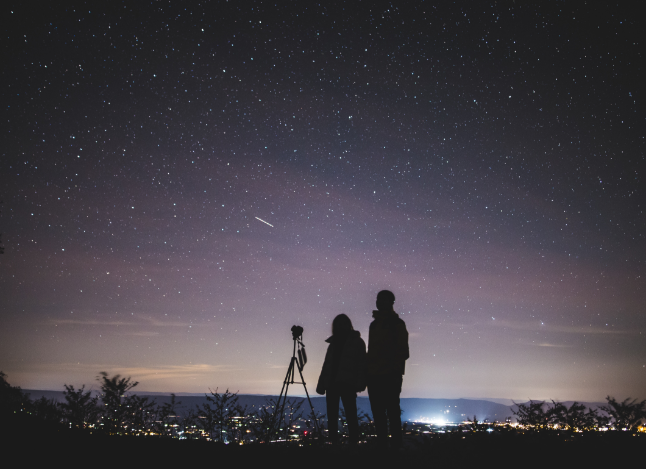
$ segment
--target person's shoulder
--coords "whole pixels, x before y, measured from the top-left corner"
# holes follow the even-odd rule
[[[396,323],[397,327],[406,329],[406,324],[404,320],[400,318],[398,318]]]
[[[354,336],[353,336],[351,340],[349,342],[348,340],[348,344],[353,350],[357,351],[361,350],[364,354],[365,353],[366,347],[366,343],[362,337],[358,334]]]
[[[401,318],[400,314],[393,311],[392,317],[391,315],[390,318],[391,319],[397,323],[405,323],[405,321]]]
[[[402,319],[397,315],[390,320],[392,320],[391,324],[393,328],[401,331],[403,330],[407,330],[405,321]]]
[[[392,325],[393,324],[400,324],[405,323],[403,319],[402,320],[399,314],[393,311],[387,315],[384,318],[386,322]]]

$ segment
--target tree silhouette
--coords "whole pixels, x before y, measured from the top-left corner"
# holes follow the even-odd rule
[[[341,438],[348,437],[349,431],[348,433],[347,417],[344,406],[339,406],[339,416],[338,418],[341,422],[341,429],[338,433],[340,439]],[[337,425],[338,429],[338,422],[331,422],[330,423],[328,419],[328,429],[332,425]]]
[[[44,422],[60,424],[62,417],[62,413],[60,407],[54,399],[48,399],[43,396],[41,398],[30,403],[29,408],[31,414]]]
[[[304,400],[289,399],[285,401],[284,411],[283,415],[278,416],[275,428],[277,432],[277,436],[281,437],[288,441],[289,438],[289,431],[293,426],[295,421],[302,419],[303,414],[301,410]]]
[[[538,430],[547,428],[550,422],[551,417],[550,413],[545,411],[543,407],[546,401],[534,401],[530,400],[528,404],[520,404],[514,403],[517,407],[516,412],[512,407],[510,411],[514,414],[521,425]]]
[[[181,402],[176,402],[176,397],[174,393],[171,393],[171,403],[165,403],[155,409],[155,420],[153,426],[155,433],[164,436],[175,436],[179,427],[179,416],[177,415],[176,408]]]
[[[83,386],[78,389],[65,383],[65,402],[59,403],[43,397],[33,402],[19,387],[10,386],[4,373],[0,370],[0,418],[9,418],[24,431],[61,431],[61,422],[65,422],[70,429],[101,428],[109,435],[157,435],[170,438],[206,439],[222,443],[236,443],[292,441],[297,437],[301,445],[323,441],[323,414],[311,413],[304,418],[303,399],[289,399],[277,410],[277,402],[271,398],[252,412],[248,407],[239,405],[238,393],[211,391],[205,395],[206,402],[181,415],[176,411],[180,403],[172,393],[170,401],[159,405],[153,400],[130,393],[139,382],[117,375],[111,376],[101,371],[97,377],[100,384],[100,396],[95,396]],[[520,425],[531,430],[588,431],[607,426],[610,421],[614,429],[634,432],[646,416],[646,400],[628,399],[620,402],[607,395],[607,405],[587,410],[584,404],[575,401],[569,406],[552,400],[548,406],[544,401],[531,401],[511,408]],[[375,435],[374,424],[369,414],[358,413],[359,431],[362,440]],[[497,424],[486,420],[481,424],[475,415],[466,425],[458,427],[458,433],[467,429],[477,432]],[[344,407],[340,407],[341,433],[347,433],[347,421]],[[302,434],[295,429],[295,423],[300,424]],[[419,433],[413,423],[412,433]]]
[[[241,443],[248,442],[250,437],[247,431],[249,428],[249,417],[247,407],[236,403],[234,406],[234,416],[228,420],[227,430],[229,439],[230,442]]]
[[[638,403],[637,399],[632,400],[628,398],[621,402],[616,401],[613,397],[607,396],[606,399],[609,405],[605,406],[600,406],[600,409],[606,412],[612,420],[612,424],[616,430],[626,430],[635,431],[643,419],[646,419],[646,399]]]
[[[474,415],[472,420],[466,420],[470,423],[471,427],[472,432],[476,432],[482,429],[483,425],[478,423],[477,417],[478,416]]]
[[[234,439],[233,432],[235,425],[232,421],[234,417],[237,417],[240,410],[238,403],[238,398],[237,393],[230,393],[228,389],[223,393],[217,393],[217,387],[215,391],[210,390],[211,394],[205,394],[207,401],[201,408],[198,405],[198,423],[210,436],[215,441],[224,442],[228,434]]]
[[[208,438],[213,440],[216,426],[216,421],[215,414],[211,406],[207,403],[201,405],[203,406],[196,405],[197,417],[196,422],[197,426]]]
[[[94,425],[97,421],[100,410],[98,403],[98,397],[92,397],[90,391],[85,391],[85,384],[80,389],[76,390],[73,385],[64,384],[65,390],[64,392],[65,402],[61,403],[61,407],[63,411],[63,417],[68,422],[71,427],[82,429],[90,425]]]
[[[126,416],[125,423],[127,426],[126,433],[133,434],[139,434],[149,432],[153,427],[155,420],[155,414],[154,410],[156,405],[155,401],[149,401],[149,397],[140,397],[136,395],[129,395],[124,398],[124,403],[126,410]]]
[[[196,439],[200,437],[198,423],[198,414],[193,409],[189,409],[186,414],[185,413],[182,419],[178,419],[178,434],[181,434],[183,438],[190,439]]]
[[[368,436],[376,435],[376,428],[372,417],[369,413],[359,411],[358,414],[359,431],[360,437],[364,439]]]
[[[12,413],[21,411],[26,409],[27,404],[29,400],[28,396],[24,393],[22,391],[20,387],[11,386],[6,379],[6,374],[0,370],[0,413]]]
[[[312,409],[310,412],[307,417],[305,424],[307,428],[307,434],[305,435],[307,440],[315,440],[320,439],[322,442],[323,435],[323,431],[325,428],[323,421],[326,415],[319,412],[315,413]]]
[[[273,421],[274,408],[276,404],[275,400],[269,399],[265,405],[261,406],[253,413],[250,416],[248,427],[252,436],[256,441],[265,443],[270,441],[270,434]]]
[[[267,441],[271,441],[275,438],[288,440],[289,436],[289,431],[292,427],[295,421],[302,419],[303,415],[301,408],[305,400],[287,399],[280,405],[282,414],[278,415],[278,402],[272,399],[271,398],[268,402],[270,406],[274,408],[274,411],[268,425]]]
[[[103,425],[107,432],[111,434],[123,434],[128,432],[127,426],[131,412],[130,403],[126,397],[126,393],[138,385],[137,381],[132,382],[130,377],[126,378],[121,378],[119,374],[110,378],[106,372],[100,372],[98,379],[102,392],[101,399],[104,406],[103,413]]]
[[[562,403],[553,401],[553,407],[548,412],[550,415],[550,422],[566,430],[591,430],[596,426],[598,418],[597,410],[591,409],[585,412],[586,406],[575,401],[569,408]]]

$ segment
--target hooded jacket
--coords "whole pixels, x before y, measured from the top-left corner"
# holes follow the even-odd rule
[[[409,357],[408,334],[405,323],[394,311],[382,311],[374,310],[373,315],[374,319],[369,328],[369,338],[367,359],[368,363],[368,376],[374,376],[391,375],[396,374],[403,375],[405,372],[405,362]]]
[[[318,394],[324,394],[331,389],[353,392],[363,392],[366,387],[366,346],[358,331],[353,330],[340,336],[333,335],[326,340],[329,344],[316,390]]]

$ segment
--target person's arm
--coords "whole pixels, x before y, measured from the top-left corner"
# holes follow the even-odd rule
[[[366,389],[367,385],[367,360],[366,345],[362,338],[359,339],[358,353],[357,388],[357,392],[362,392]]]
[[[316,388],[316,392],[321,395],[325,395],[326,391],[326,385],[328,381],[329,368],[329,364],[330,346],[328,347],[320,375],[318,381]]]
[[[409,335],[405,324],[402,320],[397,330],[396,340],[398,352],[398,357],[402,360],[406,360],[410,357],[408,339]]]
[[[373,356],[375,351],[373,349],[371,353],[371,349],[374,345],[373,336],[373,326],[374,322],[372,322],[369,327],[368,340],[368,342],[366,352],[366,360],[367,368],[368,370],[371,366],[372,361],[373,362],[374,358]],[[372,353],[373,355],[370,354]]]

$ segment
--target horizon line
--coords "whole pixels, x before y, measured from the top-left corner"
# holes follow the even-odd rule
[[[417,399],[440,400],[460,400],[485,401],[503,405],[513,405],[514,401],[522,404],[531,401],[543,401],[547,403],[552,399],[519,399],[495,397],[459,397],[455,398],[441,397],[400,397],[400,399]],[[177,396],[197,397],[210,394],[203,392],[179,392],[157,391],[129,391],[129,394],[135,394],[143,396],[149,395],[166,396],[173,394]],[[278,397],[278,394],[250,393],[235,393],[239,396],[270,397]],[[35,392],[59,392],[63,394],[64,390],[41,389],[21,389],[24,393]],[[556,400],[556,402],[602,403],[606,403],[602,400],[594,401],[571,399],[565,400]],[[288,397],[306,399],[308,396],[304,394],[296,394],[292,395],[288,395]],[[324,398],[324,395],[310,395],[309,398]],[[363,398],[368,399],[368,396],[357,395],[357,398]],[[510,401],[509,403],[497,402],[499,401]],[[98,393],[98,390],[89,390]]]

